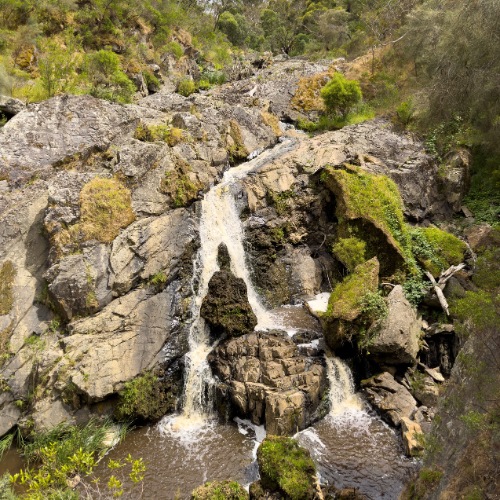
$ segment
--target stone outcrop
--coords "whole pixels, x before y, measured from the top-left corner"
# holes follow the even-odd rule
[[[14,116],[22,111],[26,108],[25,104],[21,101],[17,99],[8,96],[0,95],[0,112],[8,116]]]
[[[419,350],[419,342],[422,322],[415,311],[406,298],[402,286],[396,285],[387,297],[388,311],[388,316],[382,320],[377,321],[368,332],[368,336],[373,339],[369,347],[370,355],[376,362],[391,364],[414,364]]]
[[[406,453],[408,457],[418,456],[422,454],[424,450],[423,441],[423,433],[421,428],[419,424],[411,420],[406,417],[402,417],[400,421],[401,423],[401,431]],[[419,441],[419,434],[421,438]]]
[[[362,391],[370,403],[381,415],[386,420],[392,425],[398,427],[403,417],[409,418],[416,409],[417,403],[413,397],[407,389],[395,381],[394,377],[388,372],[384,372],[361,382]]]
[[[468,241],[471,248],[475,251],[479,251],[490,250],[499,246],[500,246],[500,232],[494,229],[489,225],[485,223],[470,227],[463,232]]]
[[[252,332],[257,324],[257,319],[248,300],[246,284],[243,279],[235,277],[230,271],[217,271],[211,278],[208,285],[208,292],[204,299],[201,307],[200,314],[205,320],[209,324],[212,336],[217,339],[223,336],[236,337]]]
[[[217,399],[219,410],[222,414],[234,414],[250,418],[257,426],[265,422],[267,434],[280,435],[287,435],[307,427],[319,417],[318,411],[326,386],[326,370],[320,356],[321,350],[317,349],[308,356],[299,355],[299,350],[293,341],[285,332],[272,331],[251,333],[236,339],[227,341],[215,348],[209,356],[209,361],[213,372],[220,381]]]

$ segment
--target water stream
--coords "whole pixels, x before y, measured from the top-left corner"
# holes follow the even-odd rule
[[[207,357],[211,349],[207,327],[199,313],[211,276],[218,270],[217,251],[220,243],[225,243],[231,258],[231,271],[247,283],[249,301],[257,317],[259,330],[274,327],[286,330],[291,335],[306,330],[321,330],[320,324],[301,306],[286,306],[269,312],[265,309],[252,285],[244,251],[244,232],[235,200],[235,183],[274,157],[281,156],[291,146],[284,143],[239,166],[226,172],[221,183],[208,191],[201,204],[200,234],[201,246],[194,263],[193,290],[195,281],[199,285],[190,308],[193,320],[190,330],[184,402],[181,413],[164,417],[158,424],[136,430],[125,441],[110,452],[112,459],[124,458],[129,454],[149,462],[145,483],[144,498],[157,499],[189,498],[191,491],[197,486],[208,480],[234,479],[246,485],[258,478],[258,469],[255,461],[257,447],[265,435],[265,430],[241,419],[226,423],[210,412],[211,404],[205,398],[212,379]],[[396,500],[405,479],[417,466],[405,457],[397,434],[372,413],[368,406],[355,391],[350,370],[341,360],[329,357],[327,361],[332,409],[327,417],[299,434],[300,444],[309,448],[318,466],[322,482],[334,480],[338,487],[349,486],[358,488],[370,500]],[[108,479],[112,472],[101,463],[96,472],[103,481]],[[319,302],[325,302],[325,297],[320,297]]]

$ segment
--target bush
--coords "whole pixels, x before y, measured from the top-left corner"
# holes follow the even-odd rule
[[[226,480],[224,481],[220,481],[208,482],[197,488],[192,492],[191,500],[248,500],[249,495],[245,489],[240,484],[235,481]]]
[[[257,455],[262,486],[269,489],[279,488],[290,500],[312,500],[315,496],[315,476],[316,470],[315,465],[310,456],[309,451],[299,446],[297,441],[288,437],[268,436],[259,447]]]
[[[167,52],[175,56],[177,58],[175,59],[180,59],[183,55],[184,53],[182,47],[176,42],[172,41],[167,44],[165,48]]]
[[[195,92],[196,88],[194,82],[190,79],[186,78],[182,78],[178,83],[177,88],[177,92],[181,95],[185,97],[187,97],[193,93]]]
[[[120,61],[117,55],[111,51],[105,50],[101,50],[88,56],[86,63],[86,69],[87,77],[91,84],[90,93],[92,96],[106,100],[126,103],[130,103],[136,91],[134,83],[124,74],[120,68]]]
[[[397,107],[396,111],[398,119],[405,127],[413,120],[415,108],[411,99],[409,99],[402,103]]]
[[[339,112],[345,117],[353,106],[360,102],[362,98],[362,93],[358,82],[354,80],[347,80],[342,73],[335,73],[330,81],[321,89],[321,95],[327,112]]]

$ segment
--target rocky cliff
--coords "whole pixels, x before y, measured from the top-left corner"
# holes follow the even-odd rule
[[[391,180],[399,191],[406,220],[425,225],[433,219],[449,217],[460,204],[460,199],[442,197],[437,162],[412,135],[396,132],[389,121],[377,119],[311,138],[290,126],[299,116],[312,117],[300,93],[299,79],[326,73],[332,62],[316,64],[291,60],[241,74],[235,82],[185,98],[166,87],[125,107],[86,96],[60,96],[29,106],[9,120],[0,134],[0,263],[2,275],[0,330],[2,354],[1,378],[0,435],[18,425],[22,430],[47,428],[63,421],[82,423],[94,415],[112,414],[120,405],[120,396],[127,383],[155,373],[156,406],[140,414],[149,419],[174,409],[182,391],[183,357],[188,350],[189,304],[193,296],[193,263],[199,244],[199,202],[205,191],[219,182],[225,170],[281,142],[276,154],[269,154],[249,176],[238,181],[236,197],[244,224],[254,282],[269,306],[301,302],[321,291],[330,291],[347,274],[344,263],[332,255],[331,246],[349,226],[365,232],[379,247],[382,277],[393,274],[406,257],[394,236],[369,215],[346,209],[345,190],[336,172]],[[276,433],[289,433],[288,408],[302,429],[313,421],[325,390],[325,370],[319,353],[302,354],[292,341],[279,332],[255,332],[217,347],[212,360],[214,370],[228,389],[230,403],[257,423],[266,420]],[[441,335],[429,330],[429,367],[444,366]],[[414,339],[400,351],[398,345],[389,351],[403,364],[416,359]],[[467,177],[465,162],[453,164]],[[379,357],[380,346],[372,352]]]

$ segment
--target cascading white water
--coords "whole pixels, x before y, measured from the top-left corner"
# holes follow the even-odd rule
[[[327,372],[330,385],[330,395],[331,409],[330,413],[334,415],[350,409],[355,410],[363,410],[363,403],[359,396],[355,393],[355,388],[350,369],[347,366],[343,361],[335,357],[326,357],[327,367]]]
[[[244,231],[231,187],[238,180],[246,176],[256,165],[258,158],[226,171],[221,183],[211,189],[205,196],[201,204],[200,231],[200,248],[194,266],[194,279],[198,279],[198,289],[191,307],[191,313],[194,320],[191,326],[189,337],[189,352],[187,356],[187,368],[183,412],[171,424],[173,430],[200,425],[206,419],[207,405],[203,399],[206,383],[210,380],[211,374],[207,359],[209,353],[214,346],[210,344],[208,327],[200,314],[202,302],[207,293],[210,279],[219,268],[217,260],[218,248],[222,242],[226,245],[231,261],[231,271],[246,283],[249,302],[257,318],[259,328],[269,328],[272,324],[272,318],[260,301],[250,279],[250,275],[246,262],[244,246],[243,247]]]

